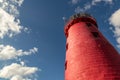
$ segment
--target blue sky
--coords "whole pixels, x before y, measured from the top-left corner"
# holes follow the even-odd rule
[[[64,72],[65,50],[65,41],[64,31],[65,19],[69,19],[70,16],[76,13],[81,12],[85,12],[89,13],[96,18],[99,28],[99,29],[103,34],[118,51],[119,53],[120,51],[120,5],[119,0],[63,0],[11,0],[0,0],[0,80],[53,80],[64,80]]]

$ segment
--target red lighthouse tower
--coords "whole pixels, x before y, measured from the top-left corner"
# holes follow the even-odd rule
[[[120,57],[118,53],[115,49],[104,37],[99,31],[98,28],[96,21],[93,17],[88,14],[84,13],[85,14],[79,14],[73,15],[66,25],[65,27],[66,43],[66,54],[65,71],[65,80],[120,80]]]

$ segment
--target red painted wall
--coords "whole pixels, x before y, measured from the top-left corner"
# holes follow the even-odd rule
[[[77,18],[70,21],[68,23],[65,27],[66,41],[66,54],[65,71],[65,80],[120,80],[120,57],[118,53],[114,48],[103,36],[99,31],[95,22],[96,21],[91,18],[85,17],[80,17],[82,18]]]

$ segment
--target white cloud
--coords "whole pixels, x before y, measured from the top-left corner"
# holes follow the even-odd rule
[[[0,71],[0,78],[8,79],[13,80],[33,80],[28,78],[30,77],[28,76],[32,76],[30,75],[37,73],[35,72],[39,71],[39,69],[35,67],[30,67],[24,66],[20,64],[14,63],[10,64],[12,65],[4,66]]]
[[[115,27],[120,27],[120,9],[116,10],[118,11],[115,11],[109,19],[110,23],[111,24]]]
[[[33,80],[33,78],[34,77],[30,77],[38,71],[38,68],[36,67],[31,67],[25,66],[24,60],[23,62],[20,58],[19,60],[18,57],[21,57],[26,55],[30,55],[34,53],[38,52],[38,48],[34,47],[35,48],[30,49],[27,51],[23,51],[22,49],[18,49],[18,50],[14,47],[10,45],[0,45],[0,60],[7,60],[14,59],[18,58],[17,59],[20,63],[21,64],[13,63],[11,65],[5,66],[0,70],[0,78],[12,80]],[[17,34],[21,33],[21,31],[28,32],[29,34],[29,29],[25,27],[21,26],[20,21],[18,17],[19,16],[19,12],[18,8],[21,7],[22,4],[24,0],[0,0],[0,37],[2,40],[5,36],[12,37]],[[36,78],[34,78],[34,80],[36,80]]]
[[[87,10],[91,8],[93,6],[89,3],[87,3],[86,5],[85,3],[84,9]]]
[[[4,36],[8,36],[11,37],[21,32],[22,28],[24,31],[24,26],[23,28],[20,24],[20,20],[16,17],[19,15],[18,6],[19,8],[22,4],[24,0],[0,0],[0,38],[4,38]]]
[[[23,66],[26,64],[24,63],[26,62],[22,61],[19,63]]]
[[[90,5],[95,5],[100,2],[105,2],[109,4],[112,4],[113,0],[92,0],[92,4]]]
[[[75,13],[77,13],[84,12],[83,8],[79,8],[81,7],[79,6],[75,8]]]
[[[12,0],[10,1],[14,3],[12,4],[18,4],[20,7],[21,5],[22,4],[24,0]]]
[[[92,7],[93,6],[89,3],[88,3],[84,5],[84,8],[82,8],[79,6],[75,8],[75,12],[77,13],[84,12]]]
[[[113,32],[116,38],[117,44],[118,42],[118,47],[120,47],[120,9],[119,9],[113,13],[109,19],[110,24],[113,25],[114,29],[115,30],[112,29]]]
[[[77,4],[80,0],[71,0],[72,5],[73,4]]]
[[[34,47],[33,49],[29,49],[29,51],[24,51],[21,49],[18,50],[13,47],[13,46],[8,45],[4,46],[6,45],[0,45],[0,60],[4,60],[13,59],[21,56],[28,55],[33,54],[31,53],[36,53],[38,50],[38,48]]]
[[[14,15],[15,17],[15,14],[19,14],[18,7],[20,7],[22,4],[24,0],[1,0],[0,3],[0,8],[1,8],[10,14]]]
[[[79,5],[76,9],[75,7],[75,11],[76,13],[83,12],[84,12],[90,9],[91,7],[96,5],[101,2],[104,2],[108,4],[112,4],[113,0],[92,0],[91,2],[87,2],[86,5],[85,3],[83,8],[80,8]],[[78,3],[78,2],[77,1],[77,3]]]
[[[17,34],[21,32],[22,26],[18,25],[20,24],[20,21],[17,19],[15,22],[15,17],[14,16],[9,14],[1,8],[0,9],[0,15],[1,13],[0,18],[0,38],[2,38],[6,35],[9,35],[7,36],[11,37],[15,34]]]

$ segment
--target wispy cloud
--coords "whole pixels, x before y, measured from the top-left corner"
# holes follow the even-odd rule
[[[75,13],[78,13],[86,11],[85,10],[79,6],[75,8]]]
[[[36,53],[38,50],[39,49],[35,47],[31,49],[28,50],[30,51],[24,51],[21,49],[18,50],[13,47],[13,46],[8,45],[4,46],[6,45],[0,45],[0,60],[7,60],[16,58],[21,56],[28,55],[33,54],[31,53]]]
[[[0,77],[4,79],[17,80],[32,80],[34,79],[29,79],[30,76],[38,71],[39,71],[39,69],[35,67],[27,67],[27,66],[15,63],[10,64],[12,65],[4,66],[0,71]]]
[[[92,0],[92,1],[91,5],[95,5],[100,2],[105,2],[109,4],[112,4],[113,0]]]
[[[24,30],[24,27],[20,25],[20,21],[17,17],[19,14],[18,7],[20,7],[22,5],[23,1],[24,0],[0,0],[0,38],[4,38],[4,36],[7,36],[12,37],[12,36],[17,34],[21,32],[21,30]]]
[[[92,9],[90,8],[96,5],[101,2],[104,2],[108,4],[112,4],[113,0],[92,0],[91,2],[87,2],[87,3],[83,5],[85,6],[81,8],[80,6],[76,7],[75,10],[76,13],[83,12],[88,11],[86,10]]]
[[[71,2],[73,5],[77,4],[80,0],[71,0]]]
[[[15,14],[19,14],[18,7],[20,7],[22,4],[24,0],[0,0],[0,7],[4,10],[10,14],[14,15],[15,17]]]
[[[116,40],[118,44],[119,49],[120,47],[120,9],[119,9],[113,13],[109,19],[110,24],[113,25],[114,29],[112,29],[113,32],[115,36]]]

